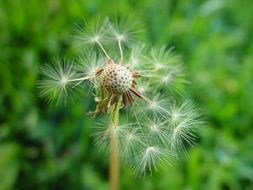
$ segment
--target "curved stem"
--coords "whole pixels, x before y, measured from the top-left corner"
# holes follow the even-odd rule
[[[68,82],[82,81],[90,79],[96,77],[94,76],[87,76],[83,77],[74,79],[69,79]]]
[[[93,76],[87,76],[79,78],[71,79],[70,79],[66,82],[77,82],[73,87],[72,85],[73,88],[77,86],[83,82],[83,81],[88,80],[95,77],[95,75]]]
[[[100,42],[98,40],[96,41],[99,46],[102,50],[108,59],[112,59],[110,57],[105,50]]]
[[[121,42],[121,40],[118,40],[118,44],[120,52],[120,57],[121,55],[120,62],[122,65],[123,61],[123,52]]]
[[[118,190],[119,188],[119,158],[118,141],[118,137],[116,136],[112,136],[110,142],[110,153],[109,157],[110,161],[109,166],[110,187],[110,190]],[[119,102],[118,102],[113,105],[111,110],[110,113],[110,127],[118,127],[119,123]]]

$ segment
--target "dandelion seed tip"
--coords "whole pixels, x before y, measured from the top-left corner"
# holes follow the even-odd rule
[[[153,124],[152,123],[151,128],[153,131],[157,131],[158,127],[157,124]]]
[[[60,84],[65,87],[65,86],[68,82],[68,78],[66,76],[62,76],[61,81],[60,79]]]
[[[177,134],[179,131],[179,133],[183,130],[180,128],[183,128],[183,125],[181,123],[179,124],[174,128],[174,132],[172,133]]]
[[[133,138],[133,134],[128,134],[127,139],[130,140]]]
[[[170,75],[166,75],[168,76],[164,76],[162,79],[162,82],[169,82],[171,80],[171,76]]]
[[[121,34],[116,34],[116,39],[121,42],[121,41],[125,40],[126,36],[125,38],[125,35]]]
[[[96,35],[91,38],[91,42],[96,43],[100,42],[99,41],[100,36],[98,35]]]
[[[178,118],[180,115],[181,114],[177,111],[173,111],[171,115],[172,116],[172,120],[174,120],[178,119]]]
[[[159,62],[156,62],[155,65],[157,69],[161,69],[164,68],[163,64]]]
[[[154,146],[150,146],[148,147],[147,147],[146,151],[147,153],[154,152],[156,148]]]
[[[156,108],[157,107],[157,103],[153,101],[150,103],[151,108]]]

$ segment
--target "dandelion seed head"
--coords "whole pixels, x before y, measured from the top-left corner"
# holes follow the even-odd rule
[[[127,19],[123,19],[113,22],[109,22],[109,18],[102,22],[94,22],[92,26],[79,27],[75,39],[75,45],[81,49],[81,54],[77,60],[78,64],[74,67],[73,62],[63,61],[58,61],[53,65],[47,65],[42,69],[43,79],[38,83],[41,89],[41,96],[46,97],[50,101],[62,99],[66,100],[70,93],[85,81],[89,81],[92,88],[92,94],[96,102],[96,110],[90,114],[96,116],[110,114],[110,121],[94,127],[94,135],[96,144],[101,149],[105,149],[107,153],[115,151],[120,158],[128,164],[131,164],[132,168],[136,174],[144,174],[160,167],[165,168],[170,165],[170,161],[173,157],[172,153],[176,154],[178,150],[185,150],[184,145],[187,144],[193,145],[196,137],[195,133],[198,127],[201,122],[197,110],[187,102],[179,105],[170,101],[176,95],[171,90],[176,92],[180,90],[185,82],[180,57],[164,46],[160,48],[152,48],[138,42],[136,39],[138,31],[138,26],[131,20]],[[124,126],[118,119],[124,114],[118,114],[119,110],[126,113]],[[99,49],[93,49],[94,45]],[[179,96],[175,99],[180,100]],[[89,44],[91,47],[86,48]]]
[[[105,67],[103,72],[101,76],[102,85],[109,91],[117,94],[121,94],[127,91],[131,88],[133,79],[132,76],[131,72],[125,67],[117,64],[112,63]]]

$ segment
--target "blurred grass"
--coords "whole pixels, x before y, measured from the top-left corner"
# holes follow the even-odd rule
[[[146,33],[144,39],[154,45],[165,44],[169,47],[174,46],[177,52],[182,53],[186,65],[187,77],[191,84],[186,87],[186,94],[199,104],[207,118],[207,126],[203,129],[197,146],[189,150],[189,154],[187,158],[182,157],[180,161],[168,170],[157,173],[145,178],[135,178],[126,166],[122,168],[121,189],[143,189],[147,190],[156,189],[235,189],[253,189],[253,133],[252,129],[253,123],[253,38],[253,2],[249,0],[215,0],[173,1],[159,0],[128,1],[78,0],[73,1],[61,0],[0,0],[0,142],[0,190],[11,189],[107,189],[107,159],[103,153],[97,152],[92,143],[92,139],[89,134],[94,121],[84,114],[94,107],[92,99],[88,95],[67,107],[57,107],[48,105],[38,97],[36,83],[39,77],[39,68],[53,57],[74,57],[70,44],[74,23],[80,23],[83,18],[89,19],[99,15],[113,15],[118,14],[131,15],[143,20]]]

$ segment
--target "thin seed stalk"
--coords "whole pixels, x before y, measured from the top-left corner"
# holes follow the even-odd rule
[[[119,160],[118,139],[117,135],[113,135],[110,140],[110,145],[109,166],[109,174],[110,186],[110,190],[118,190],[119,188],[119,168],[120,170]],[[119,121],[119,108],[120,110],[119,102],[118,102],[116,103],[115,103],[110,112],[110,127],[118,127]]]

